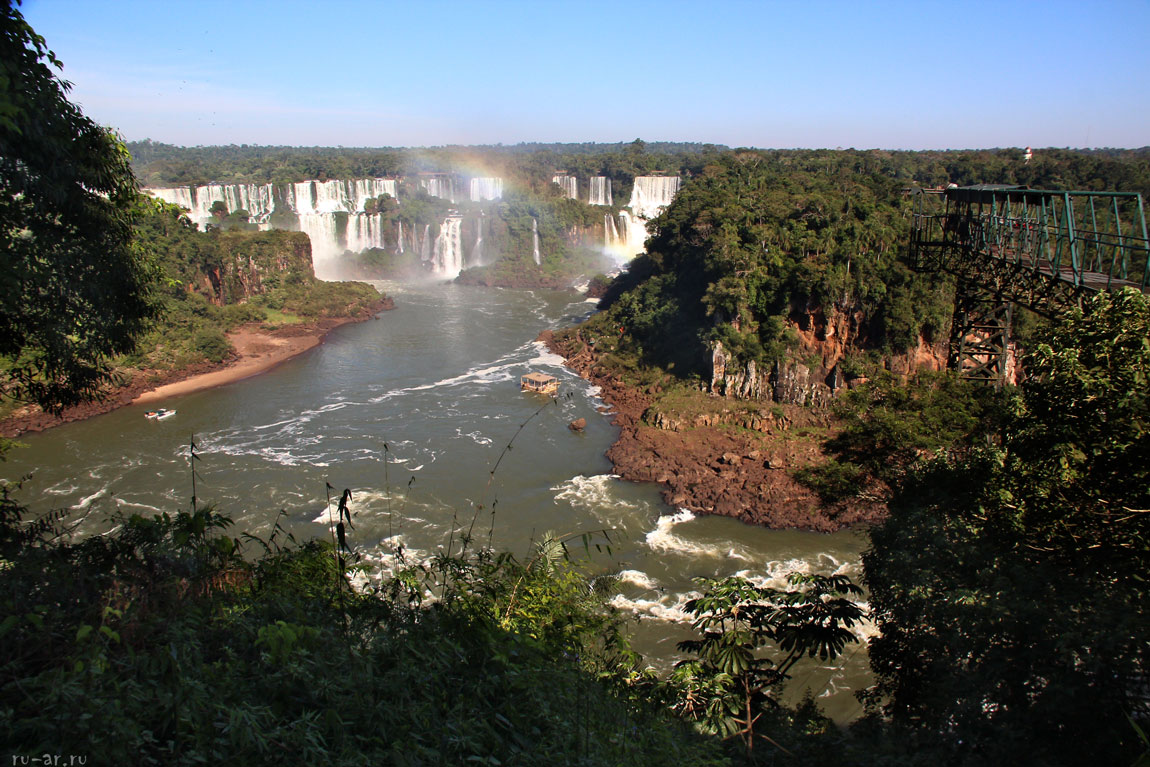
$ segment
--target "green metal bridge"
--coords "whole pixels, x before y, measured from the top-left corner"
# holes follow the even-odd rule
[[[1011,376],[1009,355],[1012,306],[1018,303],[1044,316],[1055,316],[1093,292],[1131,287],[1150,293],[1150,248],[1142,196],[1132,193],[1037,190],[1021,186],[981,185],[933,190],[915,190],[910,255],[913,268],[926,272],[945,272],[958,278],[951,334],[950,366],[966,378],[999,383]]]

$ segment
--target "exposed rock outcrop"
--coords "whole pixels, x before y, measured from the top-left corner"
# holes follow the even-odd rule
[[[668,504],[702,513],[730,516],[745,522],[775,528],[795,528],[827,532],[883,518],[886,508],[880,504],[857,502],[826,509],[811,491],[795,482],[788,470],[823,460],[816,439],[803,430],[825,430],[829,423],[827,413],[795,406],[723,406],[729,401],[699,393],[699,399],[712,405],[701,412],[687,414],[662,408],[655,386],[642,390],[628,386],[601,363],[600,353],[574,333],[553,334],[546,330],[538,339],[566,359],[568,366],[600,387],[603,397],[612,405],[613,423],[621,428],[619,437],[607,452],[616,473],[628,480],[657,482],[664,486],[663,495]]]
[[[762,369],[753,360],[741,365],[718,341],[713,345],[711,355],[712,372],[709,391],[724,397],[753,400],[766,400],[782,404],[820,407],[827,405],[838,392],[852,384],[852,378],[843,372],[843,364],[851,351],[864,344],[862,311],[849,312],[835,307],[827,314],[820,308],[792,316],[791,328],[799,342],[789,360],[776,362],[770,369]],[[941,370],[946,368],[946,343],[929,343],[920,338],[917,346],[908,352],[890,357],[885,362],[886,368],[899,375],[908,376],[919,370]]]

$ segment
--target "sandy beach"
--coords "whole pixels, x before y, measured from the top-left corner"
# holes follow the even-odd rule
[[[124,385],[110,392],[106,398],[67,409],[60,416],[52,415],[30,406],[18,410],[0,422],[0,436],[13,437],[92,417],[124,406],[160,404],[173,397],[228,384],[260,374],[320,344],[330,331],[342,325],[366,320],[394,306],[390,301],[384,301],[358,317],[326,319],[268,330],[255,325],[242,327],[228,334],[235,351],[233,356],[221,363],[204,363],[191,367],[160,374],[150,371],[139,371]]]
[[[224,369],[203,373],[157,387],[143,392],[131,400],[131,404],[144,404],[157,403],[169,398],[235,382],[261,373],[319,344],[327,331],[291,336],[283,336],[253,328],[243,328],[228,335],[237,355]]]

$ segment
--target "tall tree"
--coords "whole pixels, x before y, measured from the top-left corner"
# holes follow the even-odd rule
[[[134,341],[156,311],[150,295],[152,272],[149,260],[133,243],[132,220],[138,194],[127,150],[114,134],[89,119],[65,97],[71,86],[54,73],[63,66],[9,0],[0,5],[0,354],[0,395],[37,403],[51,412],[96,396],[110,376],[108,358],[133,349]]]
[[[1026,358],[1028,374],[1016,412],[1005,427],[1001,445],[927,465],[894,495],[889,520],[872,532],[873,549],[863,557],[880,636],[871,644],[871,659],[886,712],[899,721],[923,727],[956,764],[1131,764],[1140,748],[1128,716],[1145,724],[1150,627],[1146,566],[1150,543],[1150,340],[1150,299],[1133,290],[1116,295],[1100,294],[1086,308],[1067,315]]]

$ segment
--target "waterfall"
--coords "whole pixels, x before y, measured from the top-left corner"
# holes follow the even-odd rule
[[[448,200],[453,203],[456,202],[454,186],[453,180],[449,177],[433,177],[420,179],[420,183],[423,188],[429,195]]]
[[[211,212],[212,205],[216,202],[224,203],[228,213],[243,209],[249,212],[249,220],[253,223],[261,224],[266,222],[274,209],[274,193],[272,185],[241,184],[227,185],[212,184],[198,187],[156,188],[144,189],[151,195],[165,201],[179,206],[187,210],[190,219],[199,225],[210,223],[213,219]]]
[[[609,206],[613,205],[611,182],[609,178],[602,176],[597,176],[589,178],[589,204],[594,205]]]
[[[635,178],[629,206],[633,214],[644,219],[650,219],[656,217],[667,206],[671,203],[681,184],[681,179],[676,176],[639,176]]]
[[[357,253],[374,248],[385,249],[385,243],[383,217],[381,214],[368,214],[363,213],[348,216],[346,236],[346,249]]]
[[[178,187],[176,188],[152,188],[145,190],[154,197],[168,203],[176,205],[188,211],[192,211],[195,207],[192,191],[189,187]]]
[[[479,202],[498,199],[502,198],[503,188],[503,182],[502,178],[494,177],[479,177],[470,179],[470,198],[472,202]]]
[[[614,217],[609,213],[604,215],[605,241],[605,245],[608,250],[613,250],[620,244],[620,240]]]
[[[403,226],[402,221],[397,222],[398,226],[398,241],[396,253],[399,254],[404,254],[403,231]]]
[[[483,254],[482,250],[483,240],[483,233],[484,217],[481,215],[477,220],[477,234],[470,260],[470,265],[482,265],[483,261]]]
[[[430,225],[428,223],[425,227],[422,239],[420,246],[421,260],[425,262],[431,259]]]
[[[438,275],[449,278],[456,278],[463,269],[463,258],[461,242],[461,234],[462,216],[449,216],[444,221],[434,245],[433,266],[434,270]]]
[[[538,230],[537,227],[537,222],[535,218],[532,218],[533,225],[532,229],[533,233],[533,257],[536,265],[540,265],[541,261]]]
[[[369,178],[350,181],[307,181],[291,184],[287,198],[289,206],[298,214],[347,212],[348,213],[362,213],[367,200],[375,198],[385,193],[396,197],[397,185],[395,179]]]
[[[578,185],[576,176],[564,175],[555,175],[552,180],[555,183],[560,186],[567,198],[574,199],[578,199]]]
[[[322,261],[335,259],[343,253],[344,249],[343,245],[344,240],[337,228],[337,217],[335,213],[308,213],[299,215],[299,230],[307,234],[311,242],[313,263],[317,264]]]
[[[647,222],[658,215],[671,203],[681,184],[680,177],[641,176],[635,178],[630,205],[630,211],[624,210],[619,213],[617,226],[612,216],[605,214],[605,249],[619,261],[629,260],[643,251],[648,234]],[[594,196],[594,184],[591,192]]]
[[[350,183],[349,195],[352,201],[353,210],[357,212],[363,212],[365,204],[368,199],[374,199],[385,194],[397,199],[397,182],[393,179],[370,178],[356,180]]]
[[[623,246],[632,257],[643,251],[648,233],[645,220],[639,217],[632,218],[626,210],[619,213],[621,241]]]
[[[605,239],[605,248],[608,253],[621,262],[628,261],[643,251],[648,234],[646,228],[646,222],[643,218],[634,217],[624,209],[618,215],[618,225],[613,216],[609,214],[604,215]]]

